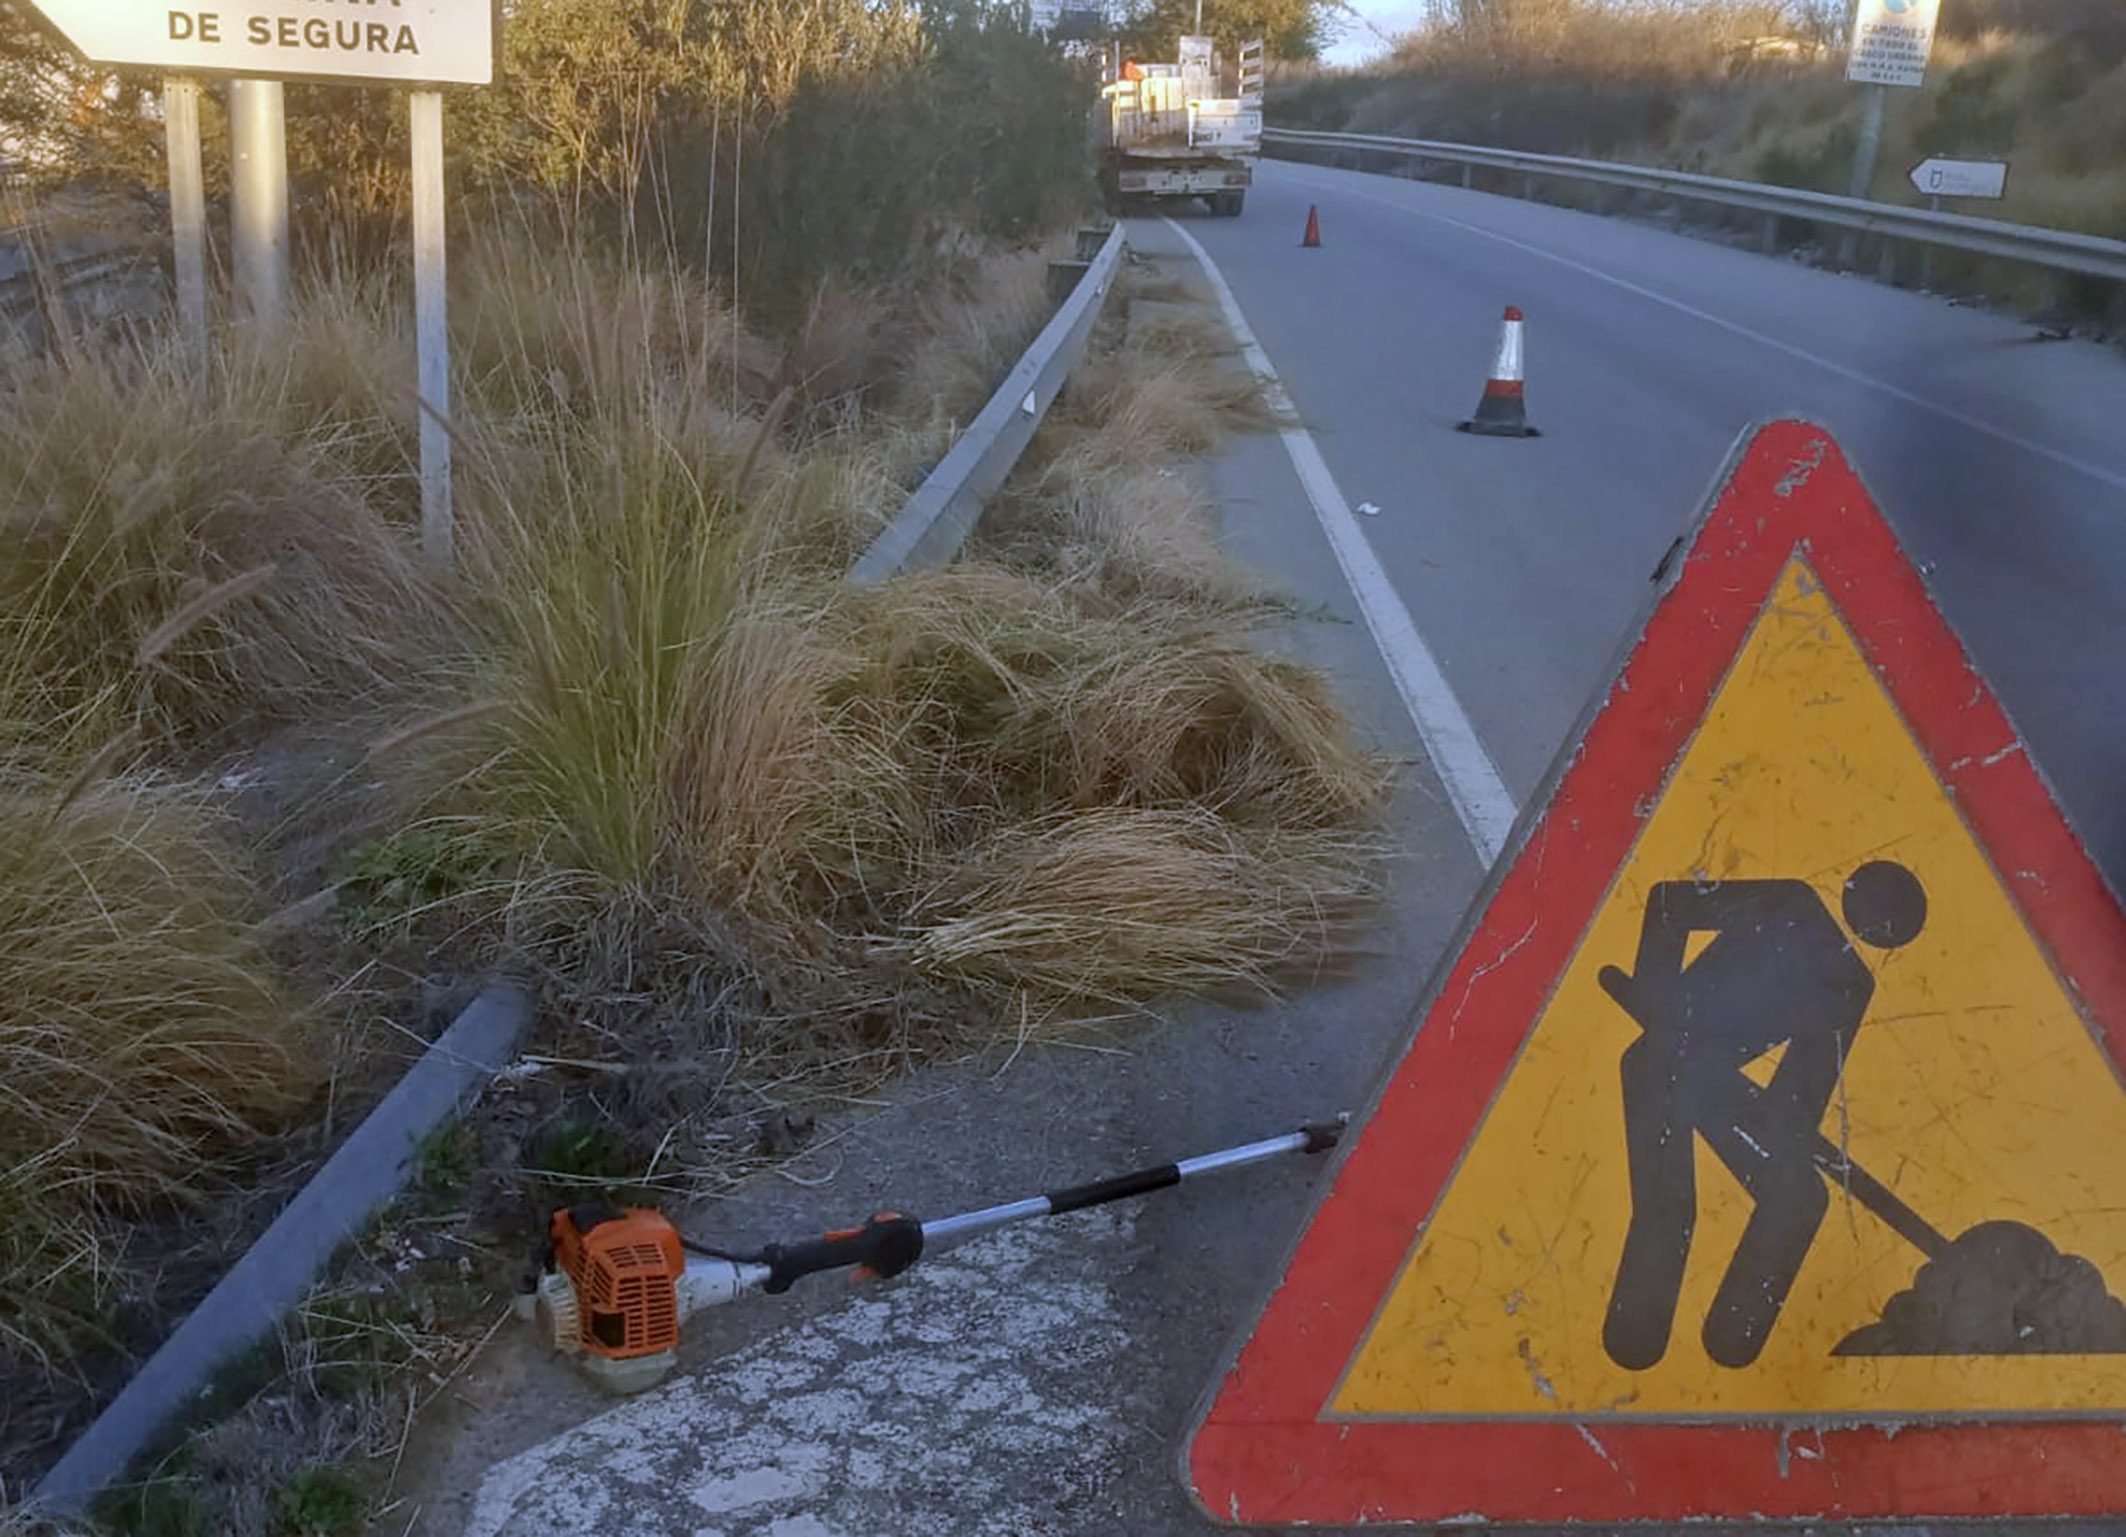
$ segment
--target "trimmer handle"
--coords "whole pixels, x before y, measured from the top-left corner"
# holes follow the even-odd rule
[[[759,1259],[771,1272],[761,1289],[770,1294],[783,1293],[801,1276],[829,1270],[859,1266],[861,1278],[891,1278],[910,1268],[922,1256],[924,1232],[918,1220],[887,1211],[873,1216],[860,1228],[830,1232],[817,1239],[766,1245]]]

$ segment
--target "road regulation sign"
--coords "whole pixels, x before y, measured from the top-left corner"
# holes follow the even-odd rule
[[[181,6],[122,3],[118,0],[31,0],[53,28],[92,63],[186,74],[223,74],[254,78],[313,78],[397,84],[490,83],[494,77],[501,11],[499,0],[247,0],[188,0]]]
[[[2004,197],[2009,168],[2006,162],[1959,161],[1936,157],[1923,161],[1912,168],[1909,177],[1914,187],[1923,194],[1938,197],[1997,199]]]
[[[1938,16],[1939,0],[1856,0],[1847,75],[1851,82],[1914,88],[1923,86]]]
[[[1217,1518],[1262,1523],[2010,1517],[2126,1512],[2126,1090],[2126,918],[1854,472],[1823,428],[1782,421],[1747,437],[1707,512],[1670,563],[1644,626],[1530,812],[1419,1013],[1419,1029],[1356,1137],[1255,1329],[1215,1387],[1185,1456],[1191,1488]]]

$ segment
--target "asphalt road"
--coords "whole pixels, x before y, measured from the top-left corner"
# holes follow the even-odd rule
[[[1525,798],[1543,774],[1645,598],[1648,572],[1690,518],[1737,432],[1754,419],[1800,410],[1832,426],[1876,489],[2115,881],[2126,873],[2126,815],[2107,792],[2126,762],[2126,359],[2080,344],[2038,345],[2013,321],[1624,223],[1444,188],[1268,163],[1241,220],[1181,220],[1222,271],[1344,497],[1415,628],[1499,798]],[[705,1315],[690,1331],[680,1374],[668,1387],[612,1408],[512,1332],[466,1375],[448,1416],[423,1428],[403,1479],[422,1533],[850,1537],[860,1533],[1165,1534],[1211,1530],[1179,1493],[1173,1462],[1193,1407],[1294,1240],[1323,1170],[1294,1162],[1146,1203],[1009,1231],[928,1262],[892,1286],[857,1295],[827,1278]],[[1402,1042],[1412,1007],[1483,874],[1465,807],[1430,761],[1285,447],[1271,435],[1237,444],[1206,468],[1230,549],[1321,614],[1282,638],[1329,669],[1377,744],[1412,763],[1397,826],[1407,852],[1375,955],[1350,977],[1273,1008],[1216,1009],[918,1077],[884,1111],[830,1121],[824,1146],[689,1225],[732,1238],[783,1237],[887,1206],[930,1216],[1260,1136],[1363,1100]],[[1534,442],[1476,441],[1451,430],[1475,403],[1507,303],[1526,311]],[[1180,276],[1193,260],[1177,229],[1146,219],[1131,242]],[[1325,248],[1298,248],[1308,204],[1320,207]]]
[[[2115,886],[2126,881],[2126,457],[2126,355],[2089,343],[2047,343],[2013,319],[1618,220],[1445,187],[1296,164],[1265,163],[1242,220],[1189,219],[1185,225],[1217,262],[1347,497],[1382,508],[1365,532],[1516,798],[1534,789],[1644,598],[1644,577],[1694,512],[1738,431],[1757,419],[1800,413],[1831,427],[1874,490]],[[1516,442],[1461,437],[1449,429],[1475,406],[1507,304],[1525,311],[1529,411],[1543,438]],[[1323,248],[1299,249],[1309,204],[1320,209]]]

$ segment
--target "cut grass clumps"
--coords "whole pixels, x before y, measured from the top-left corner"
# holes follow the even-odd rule
[[[266,1131],[305,1097],[309,1076],[290,1026],[288,1009],[248,924],[243,885],[220,844],[206,807],[193,794],[150,782],[118,781],[67,792],[15,776],[0,787],[0,1058],[0,1211],[0,1336],[10,1350],[37,1359],[61,1358],[97,1330],[106,1298],[125,1276],[121,1253],[110,1241],[109,1218],[204,1195],[220,1156]]]
[[[1368,872],[1379,851],[1359,836],[1334,837],[1235,823],[1206,808],[1151,809],[1104,807],[1001,828],[965,851],[910,905],[904,925],[906,962],[917,974],[987,992],[1002,990],[1042,1005],[1100,1002],[1126,1006],[1167,994],[1270,993],[1284,977],[1318,968],[1374,894]]]
[[[666,627],[653,638],[602,627],[598,607],[556,608],[552,623],[579,627],[581,644],[549,647],[552,627],[524,631],[508,709],[482,720],[456,817],[509,852],[517,874],[495,888],[500,918],[523,933],[581,938],[585,908],[686,912],[734,936],[792,1006],[833,1012],[947,985],[979,1016],[1034,996],[1047,1008],[1135,1001],[1212,987],[1262,987],[1323,960],[1367,895],[1374,849],[1365,834],[1383,787],[1315,674],[1252,649],[1243,617],[1180,624],[1160,605],[1128,607],[975,565],[860,588],[799,583],[663,609]],[[637,650],[652,650],[670,665],[655,688]]]

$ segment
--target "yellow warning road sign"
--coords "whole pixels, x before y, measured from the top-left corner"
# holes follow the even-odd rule
[[[2126,1310],[2106,1301],[2098,1274],[2126,1281],[2126,1092],[1804,558],[1789,563],[1374,1323],[1332,1401],[1337,1415],[1612,1415],[1921,1414],[2113,1409],[2126,1404]],[[2050,1317],[2042,1289],[2061,1264],[1995,1278],[1982,1263],[1946,1261],[1911,1295],[1926,1253],[1808,1147],[1794,1176],[1823,1209],[1799,1242],[1806,1255],[1775,1310],[1758,1274],[1741,1280],[1768,1315],[1760,1348],[1748,1361],[1718,1358],[1719,1290],[1758,1204],[1701,1129],[1664,1121],[1692,1223],[1669,1331],[1625,1362],[1604,1337],[1617,1287],[1648,1284],[1621,1269],[1635,1214],[1622,1064],[1647,1036],[1600,983],[1605,968],[1631,965],[1642,947],[1643,915],[1668,882],[1708,907],[1743,883],[1795,881],[1835,926],[1849,876],[1874,862],[1910,870],[1925,892],[1924,923],[1905,945],[1877,950],[1827,926],[1826,937],[1874,977],[1865,1012],[1831,1021],[1848,1039],[1808,1127],[1949,1239],[1991,1223],[2023,1222],[2057,1250],[2091,1260],[2094,1310]],[[1796,991],[1800,936],[1788,929],[1760,972],[1741,957],[1737,1011],[1762,1009],[1773,1028],[1807,1026]],[[1713,1069],[1763,1094],[1794,1066],[1790,1036]],[[1997,1353],[1986,1331],[2055,1331],[2054,1353]],[[1715,930],[1693,927],[1684,976],[1717,959]],[[1901,1293],[1912,1325],[1867,1343]],[[1778,1149],[1743,1118],[1731,1134],[1748,1160],[1753,1137],[1773,1159]]]
[[[1809,423],[1778,423],[1749,439],[1608,691],[1530,815],[1257,1326],[1212,1397],[1188,1450],[1190,1483],[1213,1514],[1244,1521],[2057,1515],[2126,1510],[2126,1088],[2126,915],[2080,848],[2007,721],[1829,436]]]

